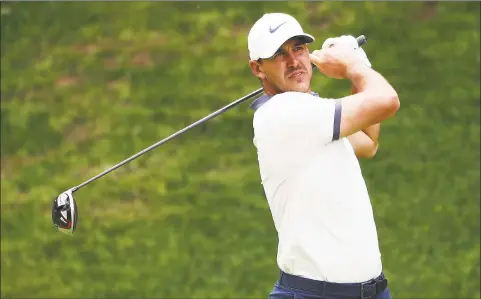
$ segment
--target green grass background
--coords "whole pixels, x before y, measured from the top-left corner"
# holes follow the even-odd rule
[[[73,237],[56,232],[50,218],[51,201],[57,194],[84,181],[137,152],[259,87],[248,67],[247,34],[253,22],[265,12],[285,12],[294,15],[317,40],[313,46],[318,48],[326,38],[346,34],[365,34],[369,41],[364,47],[372,63],[397,89],[402,104],[397,116],[382,124],[379,152],[374,159],[360,162],[370,191],[378,229],[384,265],[393,298],[480,298],[480,59],[480,2],[61,2],[1,2],[1,298],[28,298],[266,298],[277,278],[276,252],[277,237],[259,179],[256,153],[252,143],[252,112],[246,103],[173,140],[75,193],[80,213],[79,229]],[[328,98],[350,94],[350,82],[330,79],[317,72],[313,80],[313,89]]]

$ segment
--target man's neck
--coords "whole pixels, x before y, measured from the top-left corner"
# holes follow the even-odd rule
[[[267,86],[264,84],[262,84],[263,88],[265,94],[271,97],[277,94],[279,94],[283,92],[283,91],[277,89],[271,86]]]
[[[270,100],[270,98],[277,94],[282,93],[282,92],[275,93],[273,94],[268,94],[264,89],[265,95],[262,96],[253,101],[250,106],[253,110],[257,110],[257,109],[268,101]],[[310,88],[308,92],[305,93],[309,93],[314,96],[319,96],[319,94],[315,92],[312,92]]]
[[[283,93],[286,92],[274,87],[273,86],[264,84],[264,81],[262,84],[263,89],[265,94],[271,97],[277,94]],[[312,90],[310,85],[308,91],[305,92],[307,93],[312,93]]]
[[[264,88],[264,90],[263,88],[265,94],[271,97],[275,95],[280,94],[285,92],[287,91],[272,91],[274,90]],[[309,90],[304,93],[312,93],[312,89],[310,87]]]

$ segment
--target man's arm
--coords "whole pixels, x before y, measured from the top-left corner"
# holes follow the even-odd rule
[[[340,124],[340,137],[346,137],[379,123],[393,116],[399,108],[399,99],[396,92],[393,88],[382,75],[367,66],[360,64],[355,64],[350,66],[347,73],[347,77],[353,84],[359,92],[341,99],[342,107],[342,112]]]
[[[373,158],[377,152],[378,148],[378,141],[380,130],[380,125],[381,124],[377,123],[366,128],[347,137],[353,148],[357,157],[360,158]],[[358,91],[354,84],[352,87],[352,94],[356,94]]]
[[[334,136],[333,140],[347,137],[378,123],[395,115],[400,106],[400,102],[397,93],[388,81],[379,73],[368,66],[356,56],[352,48],[342,45],[333,44],[333,46],[329,48],[314,51],[310,56],[311,62],[315,64],[321,72],[332,78],[344,79],[345,78],[349,79],[359,92],[336,100],[336,106],[334,120]]]

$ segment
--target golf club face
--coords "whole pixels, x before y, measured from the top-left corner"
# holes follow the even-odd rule
[[[76,203],[71,189],[62,193],[54,200],[52,208],[52,220],[56,228],[60,231],[64,233],[69,235],[73,235],[77,225],[78,219],[78,215]]]

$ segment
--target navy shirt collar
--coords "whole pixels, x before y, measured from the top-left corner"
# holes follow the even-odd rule
[[[251,103],[250,108],[251,108],[255,111],[272,98],[272,96],[267,95],[263,95]],[[311,92],[311,95],[319,97],[319,94],[314,92]]]

